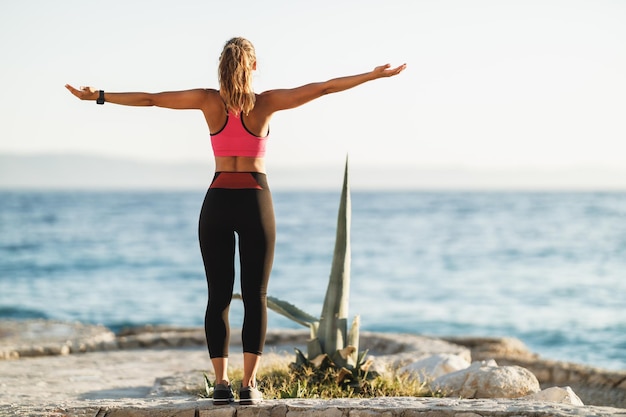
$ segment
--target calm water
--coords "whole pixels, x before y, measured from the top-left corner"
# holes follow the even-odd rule
[[[610,369],[626,369],[626,193],[544,193],[352,192],[352,272],[350,314],[360,314],[363,330],[443,335],[515,336],[544,357],[589,364]],[[0,192],[0,318],[44,318],[101,323],[114,329],[148,323],[202,326],[207,295],[204,274],[196,238],[197,217],[205,192]],[[278,233],[276,257],[269,293],[316,315],[320,313],[332,260],[339,192],[274,192]],[[269,326],[276,328],[298,328],[297,324],[271,312]],[[235,302],[231,311],[232,326],[239,325],[242,314],[240,302]]]

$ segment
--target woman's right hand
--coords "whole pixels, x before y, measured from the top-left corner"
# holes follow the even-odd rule
[[[94,89],[91,87],[81,87],[79,90],[68,84],[67,83],[65,86],[73,95],[82,100],[96,100],[99,94],[99,90]]]

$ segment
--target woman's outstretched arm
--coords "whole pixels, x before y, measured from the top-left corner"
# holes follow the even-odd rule
[[[369,72],[355,75],[336,78],[323,82],[313,83],[291,89],[270,90],[261,94],[261,100],[270,112],[294,108],[320,97],[329,94],[344,91],[362,84],[376,79],[394,76],[400,73],[406,68],[406,64],[393,68],[388,64],[377,67]]]
[[[189,90],[157,93],[133,92],[125,92],[115,93],[105,92],[104,95],[105,102],[130,106],[154,106],[175,109],[201,109],[210,91],[202,89]],[[97,100],[99,96],[99,91],[90,87],[83,87],[77,89],[68,84],[65,87],[75,96],[82,100]]]

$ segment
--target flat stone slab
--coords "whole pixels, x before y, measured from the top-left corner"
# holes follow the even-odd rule
[[[251,417],[403,417],[515,417],[523,416],[542,417],[626,417],[626,410],[604,407],[575,406],[552,403],[521,400],[493,399],[467,400],[432,398],[386,397],[359,400],[355,399],[314,400],[310,399],[269,400],[255,406],[242,406],[235,404],[224,406],[213,406],[210,400],[179,399],[147,401],[143,403],[109,404],[82,406],[72,408],[58,407],[34,410],[18,406],[0,408],[0,415],[31,417],[45,415],[51,417]]]

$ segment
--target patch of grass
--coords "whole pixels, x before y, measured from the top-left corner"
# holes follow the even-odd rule
[[[386,377],[378,375],[370,378],[361,378],[348,384],[338,384],[337,381],[340,370],[331,367],[322,369],[307,366],[295,367],[286,367],[264,368],[259,371],[258,378],[259,389],[263,392],[264,398],[271,399],[306,398],[323,399],[344,398],[397,397],[409,396],[414,397],[430,397],[438,395],[430,391],[426,383],[410,378],[408,374],[396,375]],[[242,370],[232,370],[233,389],[237,394],[242,374]],[[206,390],[199,395],[206,397],[212,395],[210,384],[207,379]]]

